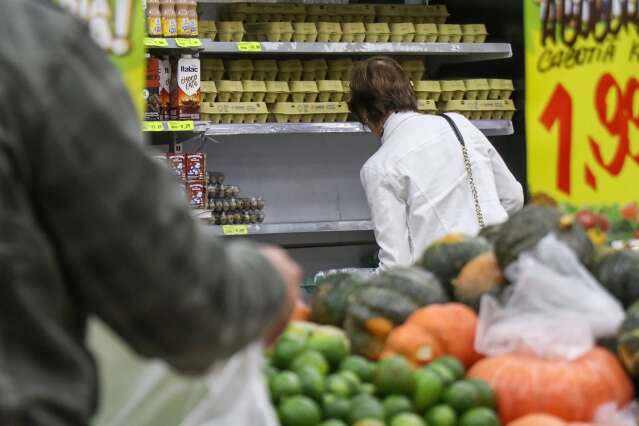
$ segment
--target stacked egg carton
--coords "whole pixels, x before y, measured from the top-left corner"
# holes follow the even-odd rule
[[[511,120],[516,109],[511,98],[514,88],[511,80],[495,79],[469,79],[465,80],[441,81],[441,92],[439,109],[444,112],[458,112],[470,119],[477,120]]]

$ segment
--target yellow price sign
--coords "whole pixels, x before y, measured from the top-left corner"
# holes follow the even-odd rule
[[[166,39],[162,38],[145,37],[144,40],[144,45],[147,47],[168,47],[168,42]]]
[[[260,42],[239,42],[237,45],[238,51],[243,52],[260,52],[262,51],[262,47]]]
[[[168,127],[170,131],[193,131],[194,129],[194,122],[192,121],[169,121],[168,123]]]
[[[185,48],[195,48],[200,47],[202,46],[202,42],[200,39],[196,38],[178,38],[174,40],[176,41],[175,42],[178,47]]]
[[[248,233],[248,225],[224,225],[222,226],[223,234],[226,235],[247,235]]]
[[[145,132],[156,132],[163,131],[164,129],[163,122],[157,121],[144,121],[142,124],[142,130]]]

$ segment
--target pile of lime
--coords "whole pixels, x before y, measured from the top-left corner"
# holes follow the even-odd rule
[[[501,426],[495,410],[495,394],[486,382],[466,378],[464,366],[454,357],[441,357],[426,366],[415,369],[404,358],[395,356],[372,362],[362,357],[350,354],[348,340],[338,328],[293,323],[270,351],[266,373],[271,397],[282,426]]]

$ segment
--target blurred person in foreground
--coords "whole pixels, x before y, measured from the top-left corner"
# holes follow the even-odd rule
[[[183,374],[199,374],[261,337],[272,338],[283,328],[292,309],[301,270],[280,249],[239,243],[225,245],[194,221],[170,174],[145,154],[137,116],[118,74],[102,51],[92,41],[84,24],[60,11],[45,0],[5,0],[0,15],[0,260],[0,424],[4,426],[25,425],[67,426],[88,424],[96,410],[98,385],[95,364],[84,342],[88,316],[97,316],[112,328],[140,355],[161,358]]]
[[[498,153],[484,135],[468,120],[459,114],[446,114],[457,128],[467,147],[473,178],[471,183],[460,142],[451,123],[444,116],[419,114],[413,85],[396,61],[387,57],[375,57],[355,64],[351,82],[352,98],[349,105],[353,114],[379,138],[382,144],[375,154],[363,165],[360,175],[372,215],[376,239],[380,249],[379,256],[381,269],[414,263],[430,243],[450,233],[477,234],[481,226],[499,223],[523,206],[523,190]],[[472,186],[476,187],[477,203],[473,194]]]

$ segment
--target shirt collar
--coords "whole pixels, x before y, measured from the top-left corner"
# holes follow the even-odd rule
[[[388,141],[391,137],[393,133],[403,122],[419,113],[411,112],[394,112],[388,116],[384,124],[383,134],[381,139],[381,143],[383,144]]]

